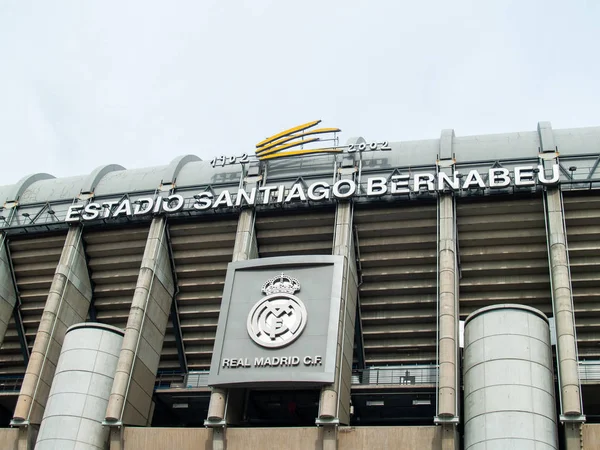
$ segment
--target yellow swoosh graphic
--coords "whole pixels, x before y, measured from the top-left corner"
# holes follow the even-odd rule
[[[277,139],[312,127],[320,123],[322,120],[316,120],[311,122],[291,128],[268,138],[256,144],[257,148],[261,147]]]
[[[341,131],[339,128],[323,128],[317,129],[304,133],[300,134],[293,134],[289,136],[281,138],[271,142],[263,147],[256,149],[256,154],[258,155],[265,151],[284,143],[292,140],[297,138],[301,139],[305,137],[318,134],[333,133]]]
[[[321,122],[321,120],[316,120],[286,130],[276,134],[256,144],[256,156],[259,160],[263,160],[302,155],[320,153],[330,153],[341,152],[342,149],[335,147],[330,147],[314,149],[303,149],[288,151],[283,151],[315,142],[320,141],[320,137],[313,136],[329,133],[335,133],[341,131],[339,128],[320,128],[309,130]]]
[[[280,153],[263,156],[259,157],[260,160],[264,160],[277,158],[281,158],[308,154],[323,153],[337,153],[342,152],[342,149],[337,147],[328,147],[330,148],[310,149],[298,150]]]

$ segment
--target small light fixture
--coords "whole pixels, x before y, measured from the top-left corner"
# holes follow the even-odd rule
[[[366,406],[370,407],[377,406],[384,406],[384,400],[373,400],[371,401],[366,401]]]
[[[431,400],[429,399],[414,399],[412,402],[413,406],[424,406],[431,405]]]
[[[172,409],[184,409],[189,408],[189,404],[187,403],[173,403]]]

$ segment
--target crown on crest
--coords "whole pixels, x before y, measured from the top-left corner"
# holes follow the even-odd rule
[[[270,279],[263,285],[262,292],[267,295],[278,293],[284,293],[293,294],[300,290],[300,284],[298,280],[292,277],[286,275],[282,272],[281,274],[277,276]]]

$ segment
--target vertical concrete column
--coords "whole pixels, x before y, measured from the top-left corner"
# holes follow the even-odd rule
[[[458,348],[459,314],[457,279],[458,270],[457,263],[457,236],[455,210],[455,197],[450,193],[440,192],[438,198],[438,280],[438,372],[437,415],[433,421],[442,426],[442,450],[453,450],[457,448],[459,441],[456,426],[459,420],[458,401],[457,393],[460,389],[458,375]],[[455,156],[453,146],[454,136],[454,130],[448,129],[441,132],[437,165],[438,170],[451,178],[454,174]]]
[[[578,372],[578,361],[575,332],[575,325],[573,317],[573,308],[566,242],[566,231],[563,226],[563,215],[560,191],[556,188],[552,188],[547,191],[546,197],[547,201],[547,218],[549,237],[550,258],[555,320],[557,343],[557,354],[560,373],[560,385],[562,401],[562,414],[569,416],[580,416],[582,412],[580,397],[580,388]]]
[[[12,425],[31,424],[40,425],[50,390],[59,356],[68,326],[78,323],[85,322],[92,296],[92,291],[82,241],[82,227],[74,226],[69,229],[44,309],[14,414]]]
[[[213,450],[221,450],[225,449],[225,436],[224,427],[231,417],[240,416],[242,411],[240,411],[243,403],[243,395],[238,395],[244,391],[240,389],[236,390],[217,388],[212,388],[207,419],[205,425],[213,427]],[[255,213],[253,209],[245,209],[240,212],[237,229],[232,262],[258,258],[258,250],[254,225],[255,219]],[[237,411],[232,411],[232,409],[237,409]]]
[[[153,390],[165,333],[175,290],[169,256],[165,217],[156,217],[152,221],[134,294],[113,384],[106,411],[106,423],[146,426],[151,419]]]
[[[439,209],[439,226],[438,261],[439,271],[438,275],[439,307],[439,365],[438,418],[452,418],[457,416],[457,341],[458,327],[456,285],[456,253],[454,205],[454,197],[449,194],[440,194],[438,201]]]
[[[574,311],[564,215],[560,186],[547,188],[545,195],[546,207],[546,224],[552,286],[553,313],[555,321],[556,337],[556,349],[558,364],[561,415],[560,419],[565,425],[565,445],[567,450],[580,450],[580,428],[585,419],[581,402],[577,347],[574,317]],[[555,142],[550,122],[539,122],[538,127],[538,135],[540,143],[540,152],[539,156],[541,165],[545,167],[551,164],[558,164],[558,149]]]
[[[13,280],[13,276],[11,266],[6,249],[8,243],[5,233],[0,233],[0,346],[2,345],[4,337],[16,303],[16,294]]]
[[[453,424],[442,424],[441,446],[441,450],[458,450],[459,437],[458,436],[457,427]]]
[[[353,238],[353,204],[348,201],[338,203],[336,210],[333,249],[332,254],[342,256],[344,260],[342,287],[342,294],[340,304],[336,362],[334,383],[323,387],[320,394],[319,409],[317,424],[323,425],[322,440],[322,450],[337,450],[337,425],[342,424],[348,424],[350,420],[351,386],[352,366],[357,298],[358,294],[358,286]],[[354,167],[340,169],[341,178],[352,178],[355,171]]]

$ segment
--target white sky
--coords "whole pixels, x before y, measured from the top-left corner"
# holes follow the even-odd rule
[[[550,120],[555,129],[600,125],[600,2],[595,0],[446,1],[306,0],[299,2],[257,0],[137,1],[0,0],[0,185],[12,184],[29,173],[48,172],[58,177],[90,173],[98,165],[116,163],[131,168],[168,164],[175,156],[192,153],[208,161],[217,154],[234,155],[253,151],[254,144],[267,136],[309,120],[323,119],[322,125],[342,128],[341,142],[352,136],[391,141],[438,138],[442,128],[454,128],[457,135],[534,130],[538,121]]]

